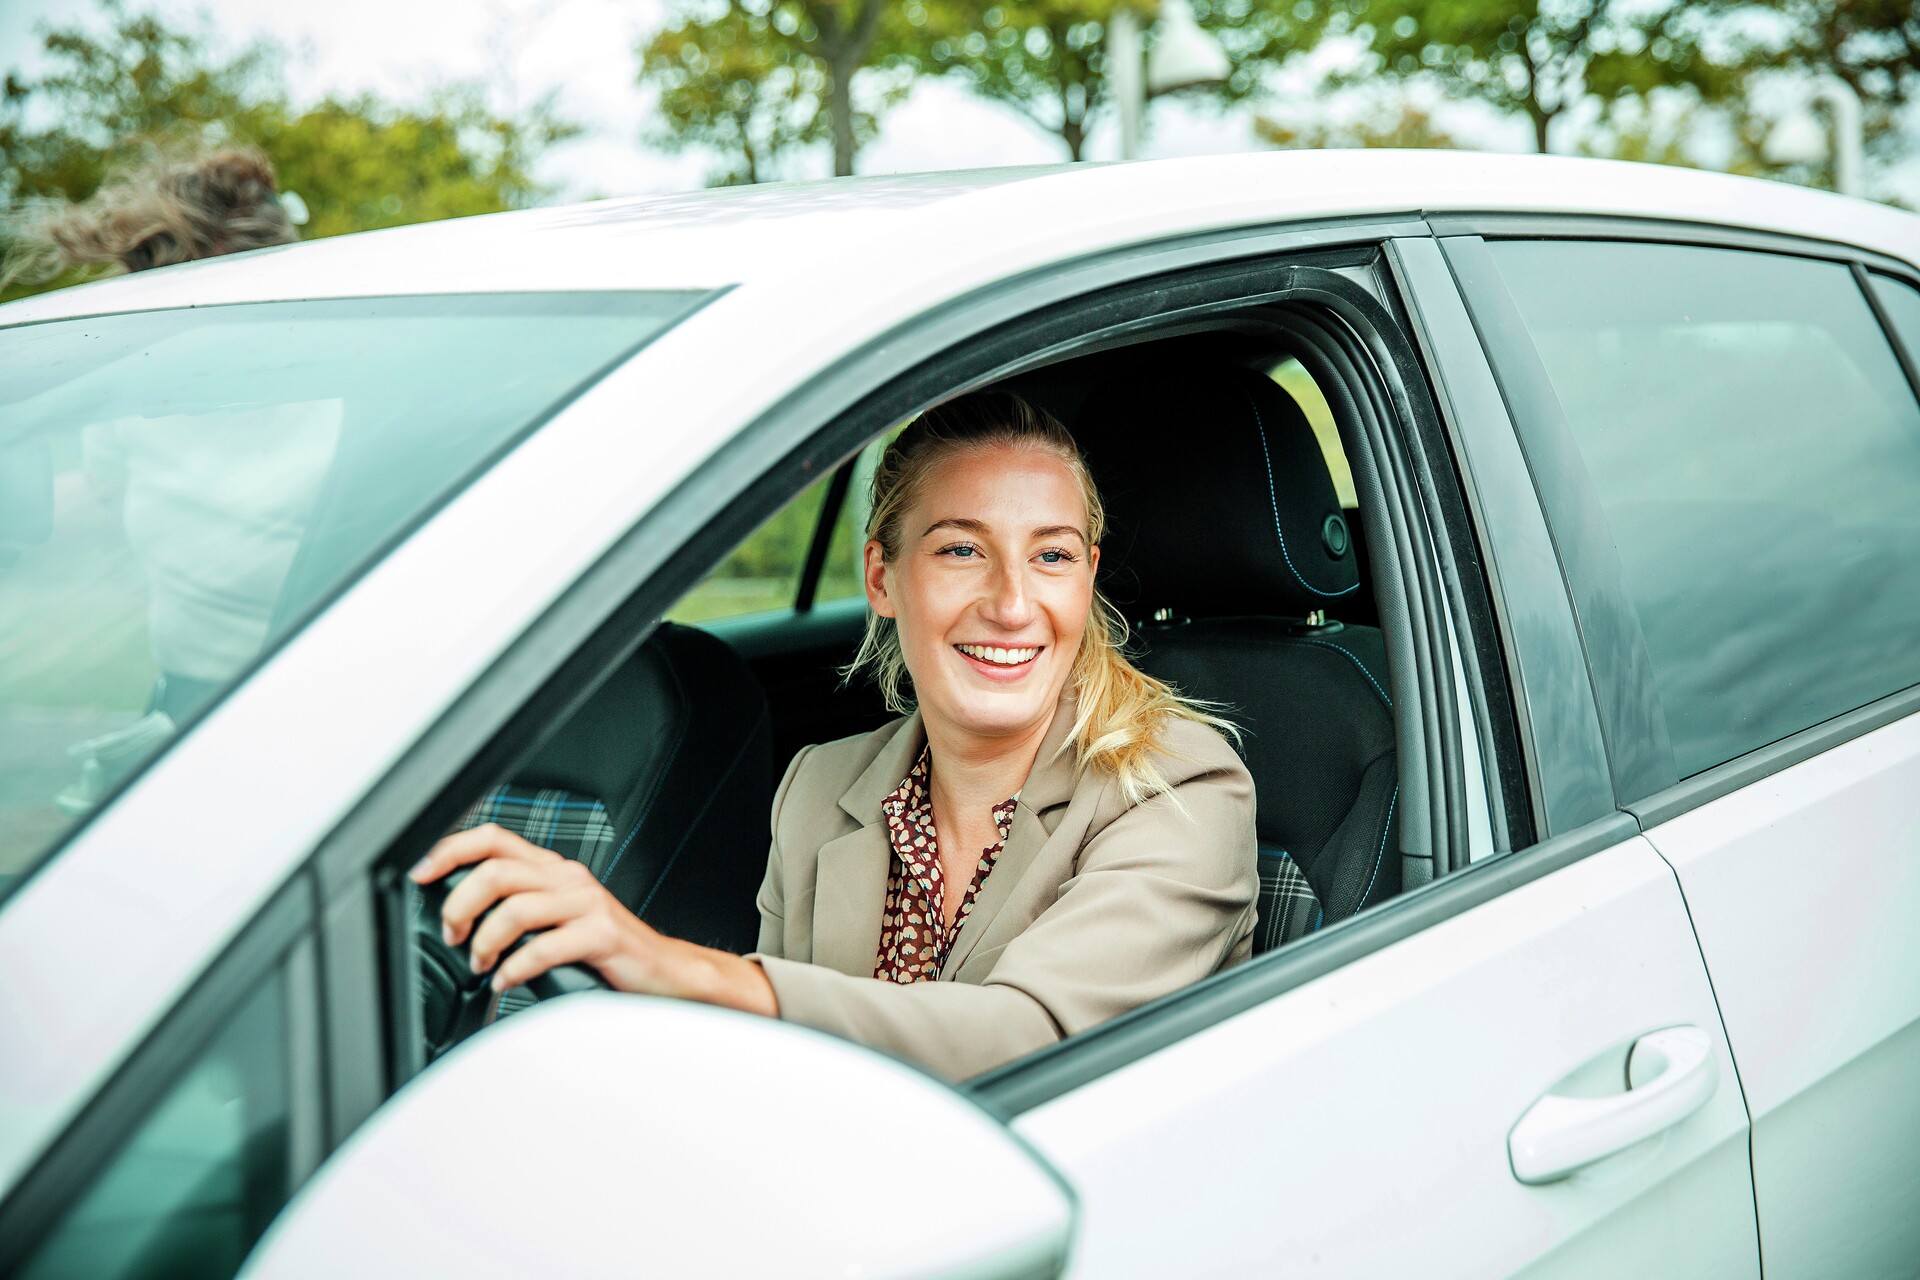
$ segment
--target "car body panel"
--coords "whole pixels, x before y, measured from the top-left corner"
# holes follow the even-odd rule
[[[1099,1277],[1266,1274],[1352,1276],[1758,1275],[1743,1106],[1709,986],[1672,873],[1637,836],[1366,957],[1018,1117],[1014,1126],[1075,1185],[1084,1227],[1071,1274]],[[1710,1033],[1721,1067],[1719,1088],[1707,1105],[1674,1128],[1552,1185],[1521,1186],[1508,1163],[1507,1134],[1530,1105],[1574,1069],[1613,1066],[1638,1035],[1683,1023]]]
[[[1911,1274],[1920,1246],[1920,1067],[1920,805],[1920,714],[1893,722],[1649,829],[1648,838],[1676,869],[1713,979],[1753,1118],[1753,1165],[1766,1273],[1774,1279]]]

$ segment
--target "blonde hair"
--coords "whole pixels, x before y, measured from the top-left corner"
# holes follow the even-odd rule
[[[87,200],[77,203],[60,198],[31,202],[7,229],[10,248],[0,287],[16,283],[45,284],[76,268],[104,266],[111,271],[129,272],[294,241],[298,234],[280,202],[274,170],[262,152],[236,147],[197,157],[158,157],[133,170],[110,178]]]
[[[1169,717],[1207,724],[1237,739],[1238,731],[1208,704],[1188,697],[1135,667],[1124,650],[1130,633],[1126,621],[1096,586],[1085,631],[1068,681],[1077,699],[1077,714],[1068,741],[1080,764],[1099,768],[1113,777],[1130,804],[1170,789],[1154,758],[1159,730]],[[1098,546],[1106,526],[1101,498],[1076,442],[1058,420],[1012,393],[977,391],[923,413],[888,445],[872,478],[867,538],[879,544],[885,561],[893,562],[902,550],[902,521],[917,501],[933,465],[964,450],[999,446],[1043,452],[1063,462],[1077,479],[1087,510],[1089,542]],[[897,714],[909,713],[915,705],[906,691],[909,675],[895,620],[869,612],[863,642],[843,676],[870,673],[889,707]]]

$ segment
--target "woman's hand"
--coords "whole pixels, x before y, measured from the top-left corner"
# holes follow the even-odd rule
[[[449,893],[442,910],[443,938],[450,947],[467,943],[474,973],[494,970],[491,984],[497,992],[519,985],[557,966],[580,962],[595,968],[616,990],[686,998],[776,1017],[778,1009],[771,985],[759,966],[739,956],[665,937],[627,910],[584,865],[537,846],[497,825],[488,824],[442,838],[408,874],[418,884],[430,883],[465,865],[476,868]],[[504,960],[499,958],[518,939],[533,930],[543,930]]]

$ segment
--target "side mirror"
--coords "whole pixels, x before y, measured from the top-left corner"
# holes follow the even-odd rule
[[[1067,1185],[1001,1123],[948,1087],[904,1064],[838,1039],[783,1023],[676,1001],[588,992],[541,1004],[476,1035],[404,1087],[331,1157],[271,1227],[241,1273],[252,1280],[389,1275],[449,1275],[465,1280],[652,1275],[903,1277],[1036,1280],[1059,1275],[1066,1265],[1077,1210]]]

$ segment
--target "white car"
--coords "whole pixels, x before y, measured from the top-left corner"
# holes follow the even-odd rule
[[[1438,153],[1315,153],[867,179],[607,202],[345,237],[113,279],[0,307],[0,1273],[12,1276],[1251,1276],[1911,1277],[1920,1249],[1920,217],[1788,186],[1648,166]],[[1068,421],[1116,510],[1102,573],[1135,622],[1142,663],[1232,707],[1260,793],[1261,954],[1149,1006],[977,1079],[954,1083],[806,1029],[707,1008],[549,986],[488,1006],[431,946],[400,871],[448,827],[493,816],[589,862],[642,915],[695,940],[750,947],[772,780],[798,745],[871,728],[885,712],[836,676],[862,626],[853,575],[864,473],[889,429],[945,396],[996,383]]]

